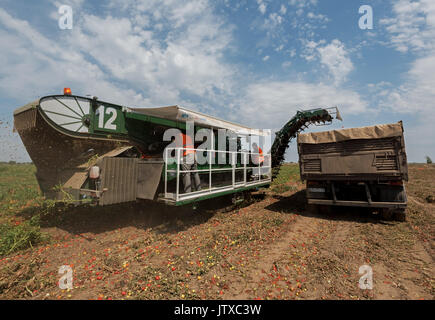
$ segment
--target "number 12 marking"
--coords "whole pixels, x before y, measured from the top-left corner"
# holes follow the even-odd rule
[[[105,108],[104,106],[100,106],[97,110],[99,112],[99,116],[98,127],[102,129],[116,130],[117,128],[116,124],[114,123],[116,119],[117,115],[117,111],[115,108],[109,107]],[[104,115],[107,114],[111,114],[111,117],[104,124]]]

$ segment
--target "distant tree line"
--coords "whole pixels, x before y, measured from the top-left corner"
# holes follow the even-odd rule
[[[33,164],[33,162],[17,162],[13,160],[9,160],[11,161],[0,161],[0,164],[4,164],[2,165],[7,164],[11,165],[20,164]]]

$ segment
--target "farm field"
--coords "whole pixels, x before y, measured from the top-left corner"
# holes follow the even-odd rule
[[[61,208],[42,198],[34,175],[35,167],[28,164],[0,164],[0,299],[278,299],[434,299],[434,239],[435,165],[410,164],[409,170],[407,222],[383,221],[380,217],[359,209],[337,208],[326,214],[308,212],[305,203],[304,184],[300,181],[297,164],[285,164],[270,189],[257,192],[250,201],[238,207],[229,207],[230,201],[217,200],[202,204],[194,212],[191,207],[174,208],[146,202],[104,207],[91,207]],[[58,287],[59,269],[63,265],[69,265],[73,271],[73,290],[62,290]],[[373,271],[373,290],[361,290],[358,286],[361,265],[369,265]]]

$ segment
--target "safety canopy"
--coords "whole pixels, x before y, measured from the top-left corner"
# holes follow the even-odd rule
[[[156,117],[167,119],[169,120],[185,122],[192,121],[197,125],[204,127],[220,129],[226,129],[240,135],[245,135],[268,136],[272,133],[267,129],[255,129],[211,116],[195,111],[194,111],[175,105],[173,106],[150,108],[128,108],[130,111]]]
[[[48,118],[65,129],[75,132],[83,133],[87,133],[88,128],[82,125],[82,118],[86,116],[90,111],[91,99],[86,97],[63,95],[57,96],[48,96],[32,102],[22,107],[15,110],[14,115],[22,113],[30,109],[40,106]],[[164,119],[181,122],[193,121],[195,125],[208,128],[221,129],[227,129],[239,135],[271,136],[271,129],[255,129],[195,111],[176,105],[172,106],[145,108],[137,108],[118,106],[124,111],[137,113]],[[99,105],[104,104],[106,102],[98,101]]]
[[[394,137],[398,136],[402,136],[403,132],[403,128],[401,120],[397,123],[393,124],[383,124],[379,125],[356,128],[334,130],[321,132],[316,132],[301,134],[298,135],[298,143],[314,144],[321,143],[330,143],[348,140],[357,139],[374,139]]]

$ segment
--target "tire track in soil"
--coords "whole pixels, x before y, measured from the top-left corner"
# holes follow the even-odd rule
[[[324,295],[315,287],[323,287],[322,279],[331,283],[330,277],[325,280],[324,275],[316,270],[308,270],[308,264],[312,262],[313,257],[319,260],[333,261],[339,259],[333,255],[333,260],[330,256],[329,250],[338,246],[349,231],[348,227],[341,226],[335,222],[303,210],[300,215],[293,213],[294,221],[282,236],[263,250],[263,255],[253,263],[248,266],[244,275],[233,280],[231,289],[223,298],[231,299],[276,298],[290,299],[307,297],[308,298],[320,298]],[[267,214],[268,209],[263,206],[262,210]],[[337,233],[337,226],[341,227]],[[326,251],[319,249],[326,247]],[[332,270],[335,266],[329,266]],[[319,280],[319,274],[323,275]]]
[[[246,267],[245,276],[234,279],[231,289],[223,298],[234,299],[276,298],[281,299],[433,299],[433,290],[431,286],[433,259],[420,243],[416,242],[408,252],[389,247],[390,243],[383,238],[385,233],[393,232],[399,224],[382,222],[375,217],[363,216],[351,209],[342,209],[326,216],[304,212],[300,215],[295,215],[295,221],[279,239],[264,249],[264,253],[257,261]],[[365,264],[371,266],[373,271],[373,290],[361,290],[358,285],[360,277],[359,267]]]
[[[374,282],[373,299],[434,299],[433,284],[434,275],[433,264],[433,258],[430,253],[426,250],[425,246],[414,237],[411,244],[406,248],[393,246],[389,247],[386,241],[385,231],[379,225],[372,225],[370,234],[373,235],[369,242],[379,244],[375,246],[368,246],[367,256],[372,256],[375,263],[372,265]],[[402,225],[403,229],[409,225]]]
[[[305,243],[301,237],[304,234],[301,229],[305,229],[305,233],[310,232],[314,232],[319,229],[317,227],[318,223],[314,218],[297,215],[295,220],[288,231],[277,241],[266,248],[263,255],[252,265],[247,268],[247,279],[243,279],[245,283],[244,288],[236,287],[223,298],[240,299],[252,299],[252,293],[266,286],[266,281],[263,280],[266,273],[271,272],[276,268],[278,263],[284,258],[287,257],[291,251],[290,246]]]
[[[277,226],[270,242],[260,242],[261,256],[250,256],[246,265],[236,266],[240,273],[219,267],[212,270],[222,277],[229,286],[221,296],[214,288],[207,297],[220,299],[434,299],[433,204],[426,204],[410,196],[408,208],[408,221],[400,223],[382,221],[375,217],[361,214],[355,209],[335,209],[329,214],[315,214],[302,209],[306,203],[300,192],[290,191],[277,196],[271,195],[243,209],[255,214],[258,219],[269,220],[273,217],[282,220],[282,224]],[[175,218],[171,218],[171,228],[161,224],[169,217],[157,215],[156,221],[145,215],[131,214],[126,218],[116,214],[108,215],[102,211],[98,219],[85,215],[82,223],[75,223],[60,230],[58,242],[16,254],[0,261],[0,269],[17,266],[16,275],[18,280],[7,287],[2,297],[45,299],[47,292],[56,292],[57,266],[75,261],[80,288],[74,289],[74,298],[92,299],[101,293],[111,296],[124,290],[138,275],[142,275],[145,265],[160,266],[163,258],[168,258],[169,254],[186,255],[202,244],[198,242],[191,242],[192,248],[181,245],[178,249],[141,260],[136,259],[143,247],[158,248],[165,243],[167,233],[159,233],[160,228],[175,234],[189,234],[193,229],[206,240],[213,222],[208,222],[209,214],[193,220],[179,215],[181,226],[176,226]],[[373,269],[374,289],[363,291],[358,288],[359,268],[363,264],[369,264]],[[118,259],[119,274],[113,275],[102,268],[109,253]],[[26,286],[31,289],[42,279],[46,285],[37,292],[24,291]],[[103,272],[103,281],[108,283],[101,288],[94,287],[98,281],[96,272]],[[241,251],[249,252],[247,246],[231,254],[227,259],[236,261]],[[191,278],[192,287],[196,288],[203,284]],[[8,276],[10,272],[2,272],[0,276],[0,289],[3,281],[2,276]],[[234,223],[238,224],[246,222],[242,219],[234,219]],[[232,227],[229,215],[225,228]],[[129,266],[124,269],[123,262],[128,262]],[[247,224],[242,231],[250,230]],[[220,233],[224,234],[229,230],[223,229]],[[268,236],[268,231],[261,236]],[[180,269],[187,264],[180,264]]]

